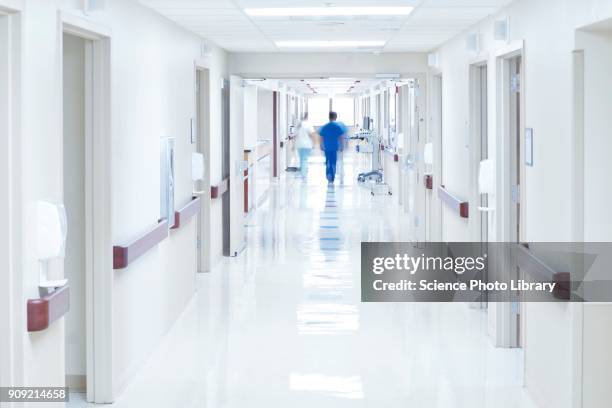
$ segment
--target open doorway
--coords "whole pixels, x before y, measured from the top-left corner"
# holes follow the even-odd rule
[[[111,357],[112,342],[112,252],[110,206],[111,201],[110,140],[110,34],[106,28],[98,26],[94,23],[62,14],[59,55],[62,65],[60,81],[62,85],[62,116],[61,121],[62,147],[62,176],[63,198],[67,214],[68,232],[64,265],[64,274],[71,288],[70,297],[71,306],[65,322],[65,365],[66,384],[71,392],[86,392],[86,401],[102,403],[113,402]]]

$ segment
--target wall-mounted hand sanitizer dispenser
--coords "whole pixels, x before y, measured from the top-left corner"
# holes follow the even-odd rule
[[[204,176],[205,167],[204,166],[204,157],[202,153],[192,152],[192,179],[194,182],[203,180]]]
[[[65,246],[67,234],[67,218],[64,206],[47,201],[39,201],[36,203],[37,241],[37,255],[40,265],[40,277],[39,286],[42,288],[52,289],[63,286],[67,284],[67,280],[61,280],[49,281],[47,275],[48,261],[57,258],[63,258],[65,255]]]
[[[424,147],[423,160],[426,165],[433,165],[433,144],[431,142],[424,144]]]
[[[495,161],[491,159],[480,161],[478,181],[479,194],[486,194],[490,196],[490,197],[496,194],[496,172]],[[484,207],[480,206],[477,210],[484,212],[491,212],[496,209],[493,207]]]
[[[495,180],[495,164],[492,159],[482,160],[479,167],[479,175],[478,179],[479,191],[480,194],[495,194],[496,185]]]
[[[65,243],[67,235],[67,223],[66,212],[64,206],[45,201],[39,201],[37,204],[37,252],[39,260],[47,260],[55,258],[62,258],[65,254]]]
[[[196,152],[192,152],[192,176],[193,190],[192,192],[194,196],[199,195],[203,195],[205,192],[197,188],[197,183],[204,179],[205,171],[204,158],[203,154]]]
[[[425,165],[425,175],[429,175],[433,174],[434,154],[433,143],[429,142],[424,145],[423,156],[423,161]]]

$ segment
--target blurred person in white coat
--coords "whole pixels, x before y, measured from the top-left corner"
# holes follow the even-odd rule
[[[298,132],[296,143],[296,147],[298,151],[300,164],[300,173],[303,178],[306,179],[308,172],[308,160],[313,148],[313,138],[315,134],[314,128],[308,120],[308,114],[306,113],[301,121]]]

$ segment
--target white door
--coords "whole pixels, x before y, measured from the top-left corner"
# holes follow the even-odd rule
[[[422,181],[424,172],[423,153],[425,142],[424,133],[422,129],[421,106],[419,98],[418,83],[416,80],[410,84],[405,86],[401,89],[403,104],[403,113],[405,122],[404,131],[406,155],[405,164],[405,180],[406,196],[404,205],[410,221],[411,233],[411,240],[418,242],[424,242],[426,238],[425,233],[426,228],[425,199],[426,197]]]
[[[17,44],[11,33],[11,17],[0,12],[0,135],[0,187],[3,193],[0,197],[0,272],[0,317],[0,387],[9,386],[14,380],[14,368],[20,359],[17,354],[12,352],[15,335],[15,327],[19,327],[18,320],[10,317],[20,314],[20,310],[16,310],[15,306],[20,296],[16,292],[18,287],[16,283],[18,275],[15,266],[16,261],[13,231],[19,222],[13,223],[15,195],[13,191],[15,174],[13,174],[14,160],[12,154],[15,150],[16,136],[14,126],[11,119],[14,115],[12,104],[14,99],[11,87],[11,73],[14,63],[11,51],[11,47]]]
[[[229,148],[230,168],[230,178],[229,182],[230,196],[230,256],[236,256],[241,252],[245,245],[244,216],[244,172],[246,168],[244,158],[244,99],[243,82],[242,78],[235,76],[230,76],[230,144]]]

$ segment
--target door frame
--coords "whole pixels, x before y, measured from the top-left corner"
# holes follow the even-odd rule
[[[196,239],[200,239],[198,249],[199,253],[201,270],[197,272],[208,272],[212,269],[211,222],[211,218],[212,200],[210,195],[211,181],[211,137],[212,132],[211,125],[211,88],[212,84],[211,79],[211,70],[209,61],[197,59],[194,63],[194,107],[196,120],[198,144],[197,148],[204,156],[205,168],[204,177],[202,181],[202,191],[204,192],[201,197],[202,203],[199,216],[198,226],[199,230]],[[198,107],[204,111],[198,113]],[[205,120],[201,117],[205,115]]]
[[[526,97],[525,86],[525,57],[523,41],[517,41],[497,51],[495,64],[496,74],[497,108],[496,113],[497,117],[496,166],[499,170],[496,176],[496,195],[495,206],[496,242],[508,242],[524,241],[526,229],[525,205],[526,201],[525,186],[525,168],[520,173],[519,187],[520,217],[520,236],[516,236],[513,230],[513,223],[517,221],[511,215],[515,204],[511,203],[512,197],[510,193],[512,186],[513,159],[518,159],[518,163],[524,167],[524,150],[525,104]],[[495,319],[493,338],[496,347],[516,347],[518,340],[513,326],[511,301],[497,303],[494,309]],[[517,148],[512,147],[512,143],[516,141],[512,133],[513,128],[510,119],[510,110],[509,103],[511,96],[509,88],[511,63],[517,57],[522,57],[522,64],[520,76],[520,119]],[[511,273],[506,270],[510,262],[509,254],[505,251],[500,256],[498,266],[503,273]],[[525,333],[526,309],[521,308],[520,335],[524,339]],[[513,150],[518,156],[513,156]]]
[[[0,160],[3,170],[0,174],[0,188],[8,193],[0,199],[0,224],[2,228],[2,235],[0,239],[0,257],[1,269],[8,272],[0,275],[0,331],[0,360],[4,362],[0,367],[0,387],[22,385],[25,379],[24,368],[24,353],[23,334],[26,330],[25,313],[25,302],[23,298],[23,283],[20,264],[22,262],[20,220],[22,216],[21,173],[21,120],[22,30],[22,14],[24,9],[22,0],[0,0],[0,19],[4,20],[0,26],[0,41],[7,49],[6,58],[0,58],[0,89],[6,89],[6,99],[0,100],[0,129],[9,136],[0,142]]]
[[[499,51],[496,56],[497,117],[498,135],[496,146],[496,160],[497,166],[500,170],[497,175],[497,193],[496,210],[497,242],[511,242],[514,236],[510,224],[510,209],[508,204],[511,198],[510,194],[511,182],[510,166],[511,154],[511,126],[507,102],[510,97],[509,89],[505,86],[510,80],[510,61],[518,56],[522,57],[521,84],[521,98],[520,109],[521,125],[519,131],[519,161],[524,167],[525,93],[525,59],[523,41],[518,41]],[[521,171],[519,183],[520,188],[519,193],[521,203],[526,203],[525,178],[525,171]],[[526,233],[525,205],[521,205],[521,236],[515,237],[520,241],[524,240]]]
[[[233,257],[238,256],[246,247],[244,223],[244,171],[246,170],[244,158],[244,92],[245,84],[242,78],[232,74],[229,79],[229,169],[229,220],[230,224],[229,247],[229,255]]]
[[[436,72],[432,75],[431,88],[431,107],[430,112],[431,124],[429,128],[431,129],[431,141],[433,144],[434,155],[433,174],[433,191],[432,198],[437,196],[438,187],[443,184],[443,161],[444,121],[444,108],[443,104],[444,98],[443,92],[444,76],[441,72]],[[443,219],[444,213],[442,204],[439,199],[433,199],[429,201],[434,210],[431,214],[438,214],[438,217],[432,215],[431,219],[432,223],[430,236],[432,241],[437,242],[443,241],[444,233],[444,223]],[[436,225],[436,219],[439,224]]]
[[[572,52],[572,99],[573,103],[572,122],[572,161],[571,165],[572,181],[571,193],[572,219],[572,227],[571,240],[576,243],[584,243],[584,210],[585,158],[584,154],[585,132],[585,49],[577,49]],[[573,323],[572,338],[572,370],[575,374],[572,383],[572,407],[579,408],[583,406],[583,387],[584,371],[583,350],[584,344],[583,340],[584,328],[584,303],[574,303],[571,310]]]
[[[87,401],[98,403],[113,403],[112,348],[112,302],[113,280],[111,193],[112,171],[111,166],[112,152],[111,129],[111,29],[81,13],[58,11],[57,37],[60,45],[57,51],[58,62],[63,60],[63,35],[68,34],[87,40],[85,47],[86,90],[85,139],[86,152],[85,169],[86,185],[85,189],[86,227],[86,269],[85,274],[87,393]],[[63,66],[58,72],[58,97],[59,115],[63,118]],[[59,120],[60,134],[63,139],[63,121]]]

